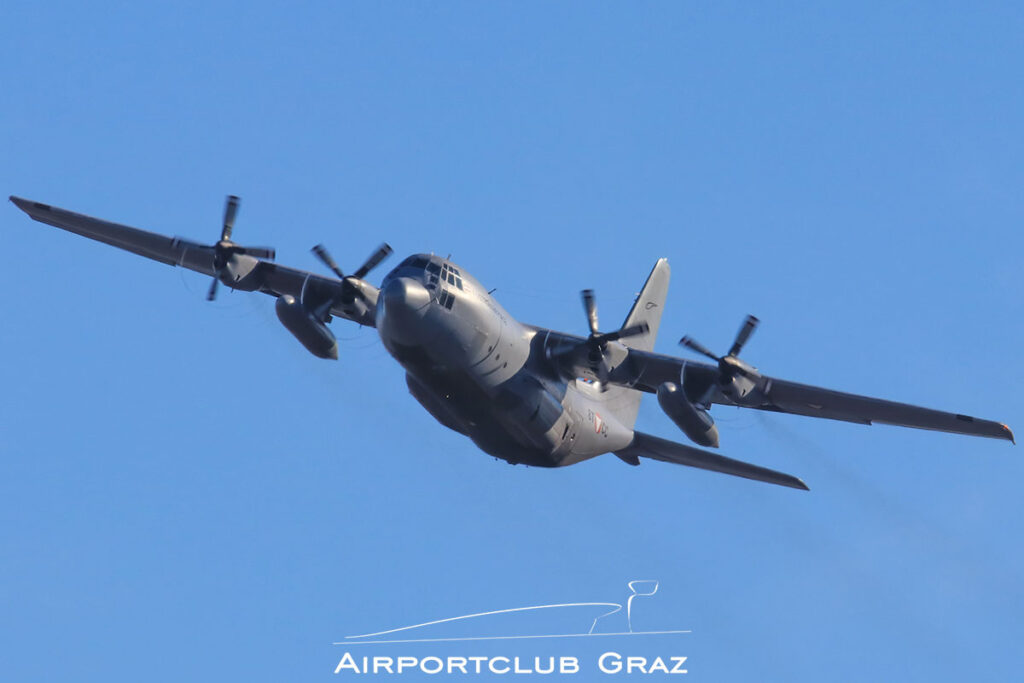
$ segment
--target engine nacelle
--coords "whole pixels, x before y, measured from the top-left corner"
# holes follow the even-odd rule
[[[314,355],[321,358],[338,360],[337,340],[325,323],[314,315],[304,306],[292,296],[284,295],[278,298],[275,309],[280,322]]]
[[[663,410],[678,427],[694,442],[702,446],[718,448],[719,444],[719,434],[713,420],[707,412],[698,408],[688,400],[681,388],[671,382],[665,382],[658,387],[657,392],[658,401]]]

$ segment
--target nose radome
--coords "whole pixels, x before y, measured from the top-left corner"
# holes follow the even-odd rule
[[[385,307],[393,309],[403,308],[412,311],[419,310],[430,303],[430,293],[417,281],[407,278],[395,278],[386,284],[381,293],[385,300]]]
[[[422,342],[422,338],[425,331],[423,316],[427,311],[431,299],[430,294],[419,282],[408,278],[396,278],[385,283],[380,293],[379,303],[380,307],[377,322],[378,331],[382,336],[404,345],[414,345]]]

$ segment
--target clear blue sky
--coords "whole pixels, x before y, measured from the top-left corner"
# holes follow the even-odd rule
[[[674,277],[657,350],[672,353],[684,332],[722,350],[748,312],[763,319],[744,356],[771,375],[1006,421],[1024,433],[1021,229],[1024,224],[1024,14],[1019,3],[655,3],[42,3],[7,1],[0,30],[0,190],[150,229],[213,242],[227,193],[242,195],[236,239],[276,246],[280,263],[317,269],[308,247],[325,241],[343,267],[354,267],[383,239],[400,252],[449,252],[522,320],[573,332],[585,329],[578,290],[596,288],[603,321],[618,322],[657,257],[670,258]],[[508,467],[437,424],[414,401],[374,333],[338,322],[340,361],[314,359],[276,322],[269,297],[225,292],[213,306],[203,300],[208,281],[32,222],[6,202],[1,210],[0,459],[0,666],[11,681],[332,681],[343,636],[471,612],[543,603],[623,600],[628,579],[659,579],[662,590],[635,615],[634,628],[692,629],[692,635],[644,641],[409,647],[403,654],[577,654],[587,664],[607,646],[629,654],[686,654],[692,681],[1010,680],[1020,676],[1024,569],[1021,450],[999,441],[718,409],[723,453],[800,475],[813,489],[804,493],[654,462],[632,469],[610,456],[556,471]],[[640,429],[683,440],[649,396],[641,408]]]

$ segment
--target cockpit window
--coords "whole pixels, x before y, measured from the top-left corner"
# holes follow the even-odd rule
[[[439,293],[433,301],[449,310],[451,310],[455,301],[455,297],[446,289],[441,289]]]
[[[430,273],[434,275],[438,275],[441,271],[441,267],[438,263],[434,262],[429,262],[426,266],[426,270]]]
[[[410,256],[401,263],[398,267],[405,267],[417,269],[422,269],[426,267],[427,263],[427,259],[417,256]]]
[[[463,286],[459,271],[455,268],[446,263],[445,263],[440,273],[440,280],[456,287],[460,290],[463,290]]]

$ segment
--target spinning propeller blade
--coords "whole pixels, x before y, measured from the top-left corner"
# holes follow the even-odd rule
[[[703,355],[711,359],[716,361],[720,360],[718,356],[694,339],[688,336],[684,336],[679,343],[683,346]]]
[[[368,273],[394,251],[387,243],[383,243],[354,274],[355,278],[363,279]]]
[[[222,231],[220,241],[226,241],[230,240],[240,200],[236,195],[229,195],[226,203]]]
[[[344,280],[348,277],[360,279],[364,278],[370,271],[378,265],[389,255],[394,251],[388,244],[384,243],[350,276],[345,276],[336,262],[323,244],[318,244],[312,248],[312,252],[340,279]]]
[[[733,344],[726,356],[722,357],[717,356],[706,347],[688,335],[683,337],[679,343],[685,347],[720,363],[721,364],[725,358],[736,358],[758,325],[760,320],[752,315],[748,315],[743,324],[738,332]]]
[[[584,309],[587,316],[590,332],[592,336],[598,334],[598,318],[595,295],[593,289],[584,289],[581,293]]]
[[[642,322],[610,333],[599,334],[598,338],[601,343],[605,343],[609,341],[616,341],[620,339],[646,334],[650,328],[646,322]]]
[[[743,376],[750,380],[754,380],[761,376],[756,369],[738,358],[739,353],[760,322],[754,315],[747,315],[727,355],[721,357],[717,356],[707,348],[689,336],[684,336],[679,343],[683,346],[695,352],[705,356],[717,362],[719,370],[718,382],[724,386],[734,381],[737,376]]]
[[[265,247],[244,247],[242,253],[257,258],[273,260],[276,256],[276,252],[273,248]]]
[[[727,355],[732,356],[737,356],[759,323],[759,319],[752,315],[748,315],[745,320],[741,328],[738,332],[735,340],[730,350]]]
[[[340,298],[343,302],[351,303],[356,297],[366,297],[358,281],[363,279],[367,274],[394,251],[387,243],[383,243],[352,275],[346,276],[323,244],[318,244],[312,248],[313,254],[337,276],[341,281],[338,292],[335,296]]]
[[[650,328],[646,321],[606,333],[600,333],[595,292],[591,289],[585,289],[580,293],[590,333],[586,340],[572,344],[561,345],[550,352],[552,358],[563,362],[569,358],[573,364],[579,363],[581,358],[580,352],[585,351],[586,363],[596,377],[602,391],[607,390],[607,383],[612,370],[606,355],[607,343],[648,333]]]
[[[312,248],[312,252],[340,279],[344,279],[345,275],[341,270],[326,248],[323,244],[318,244]]]
[[[229,195],[226,202],[222,229],[219,241],[212,246],[213,254],[213,274],[214,280],[207,294],[207,301],[215,300],[218,289],[218,282],[232,257],[236,255],[246,255],[260,259],[274,259],[276,255],[275,249],[268,247],[244,247],[231,241],[231,237],[240,202],[239,196]]]

